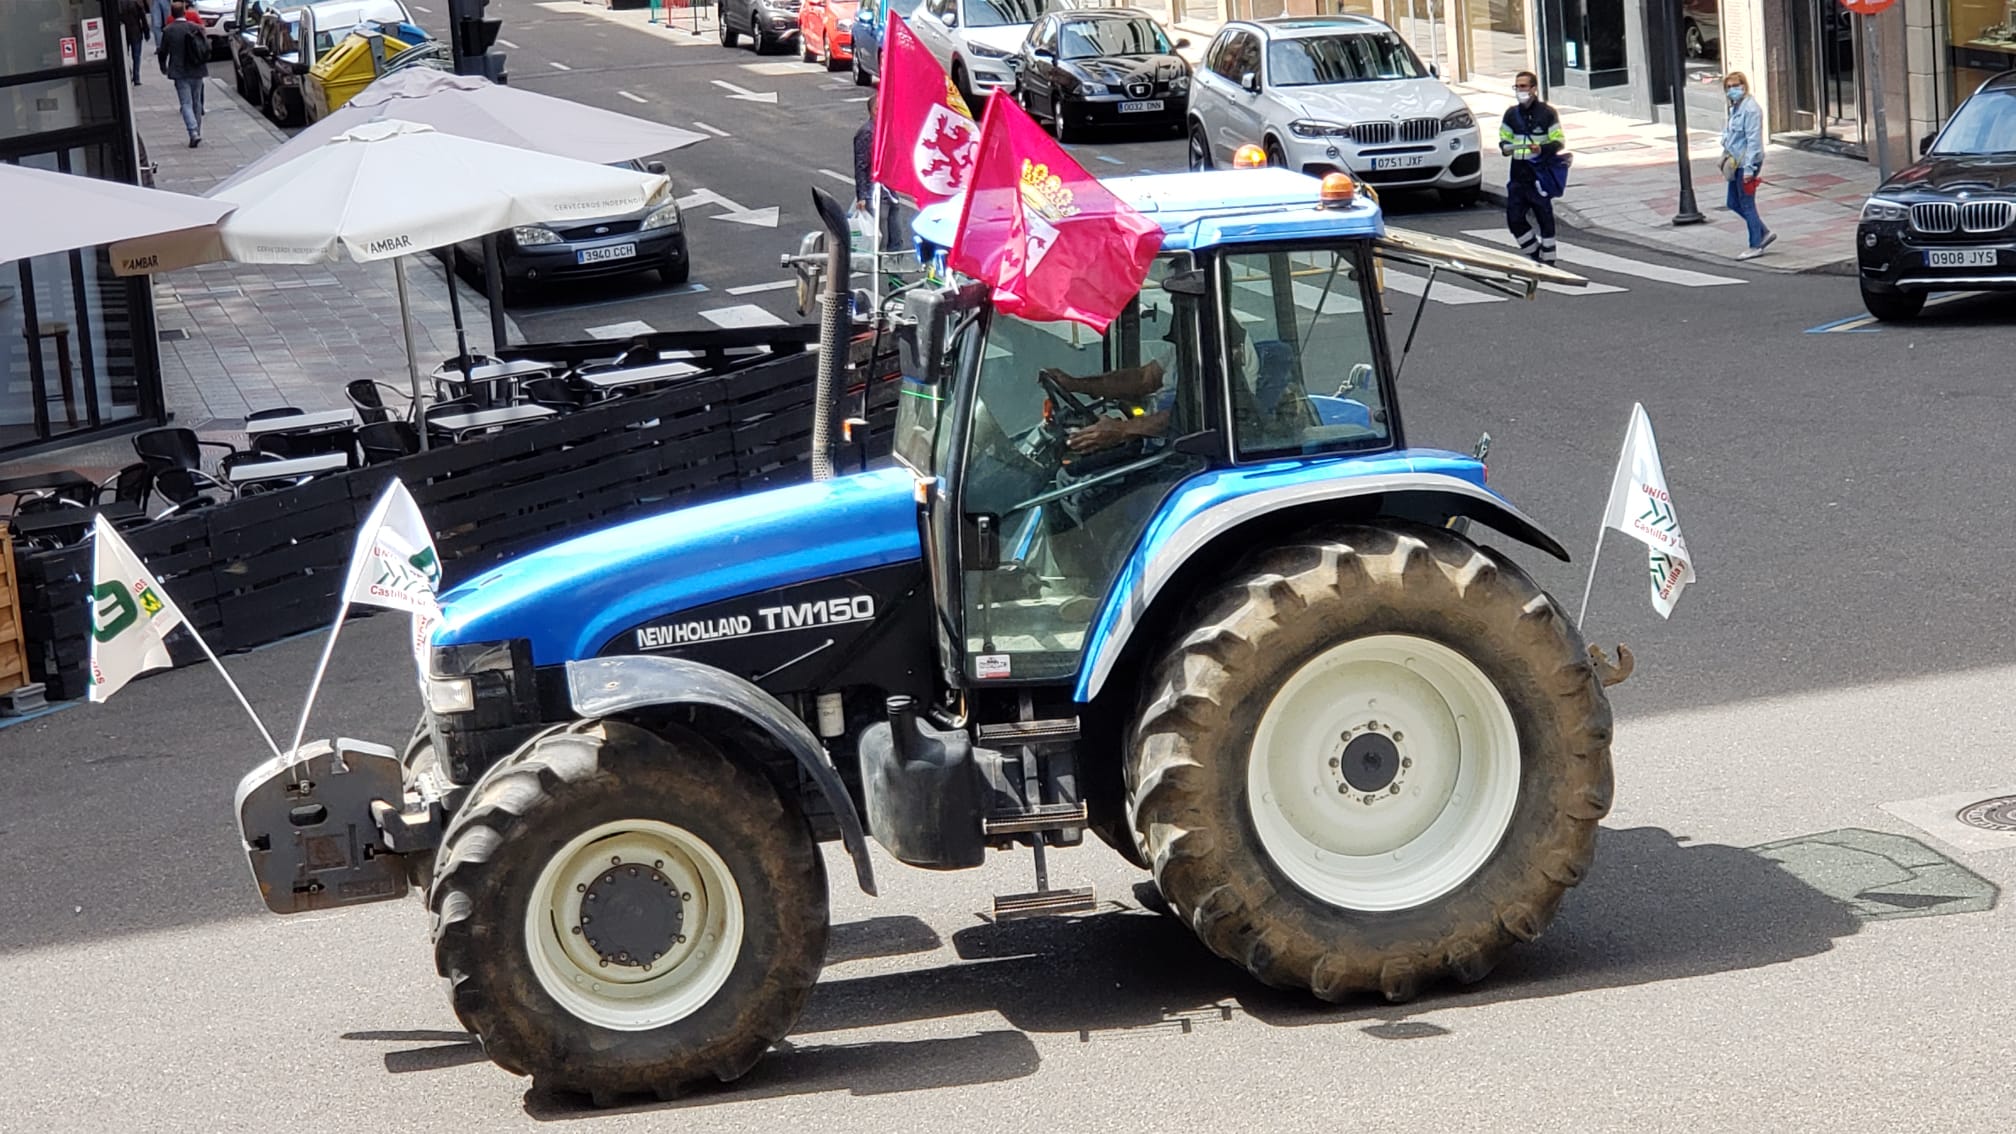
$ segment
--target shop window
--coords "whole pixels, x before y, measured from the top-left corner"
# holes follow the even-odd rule
[[[109,77],[101,71],[0,87],[0,139],[81,127],[116,124],[117,118]]]
[[[1948,0],[1947,21],[1952,80],[1951,104],[1957,106],[1993,75],[2016,65],[2016,5],[2003,0]]]
[[[1521,71],[1533,69],[1527,38],[1530,9],[1528,0],[1472,0],[1467,5],[1470,45],[1470,73],[1475,76],[1489,76],[1509,85],[1511,78]]]
[[[0,35],[0,79],[63,67],[62,41],[67,38],[81,39],[81,20],[87,17],[103,17],[97,0],[9,0],[3,5],[5,33]]]

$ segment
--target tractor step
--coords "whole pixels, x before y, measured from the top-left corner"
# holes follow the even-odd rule
[[[1094,887],[1072,889],[1048,889],[1029,893],[997,896],[993,899],[993,919],[997,922],[1039,917],[1058,916],[1092,911],[1097,905]]]
[[[1075,717],[1041,720],[1016,721],[982,724],[975,730],[979,744],[996,747],[1014,745],[1071,741],[1079,738],[1079,720]]]
[[[1080,829],[1089,822],[1088,808],[1082,803],[1063,804],[1043,804],[1021,812],[1001,813],[984,817],[982,823],[983,833],[988,836]]]

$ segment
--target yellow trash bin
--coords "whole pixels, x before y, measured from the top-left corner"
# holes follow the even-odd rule
[[[383,73],[390,62],[414,46],[395,36],[376,31],[356,31],[323,55],[310,70],[304,84],[304,101],[309,122],[313,122],[339,108]]]

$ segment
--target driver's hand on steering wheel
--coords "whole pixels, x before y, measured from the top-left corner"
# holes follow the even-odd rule
[[[1123,443],[1133,435],[1128,422],[1117,418],[1102,417],[1091,424],[1070,433],[1067,439],[1067,445],[1073,452],[1086,453],[1114,447]]]
[[[1052,382],[1068,391],[1075,393],[1081,393],[1085,392],[1080,388],[1080,380],[1059,368],[1055,367],[1049,367],[1041,370],[1038,375]]]

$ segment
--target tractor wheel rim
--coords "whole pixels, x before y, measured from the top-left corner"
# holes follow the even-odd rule
[[[1331,647],[1302,666],[1278,689],[1260,718],[1248,764],[1248,808],[1260,843],[1272,863],[1298,887],[1331,906],[1370,913],[1411,909],[1443,897],[1475,875],[1495,853],[1509,826],[1520,794],[1521,754],[1517,729],[1502,694],[1473,662],[1443,644],[1408,635],[1374,635]]]
[[[740,954],[746,927],[742,897],[727,864],[704,839],[681,827],[655,820],[631,819],[602,824],[577,835],[550,858],[539,874],[527,910],[524,939],[533,972],[544,991],[569,1013],[590,1024],[621,1031],[650,1030],[682,1020],[706,1005],[726,982]]]

